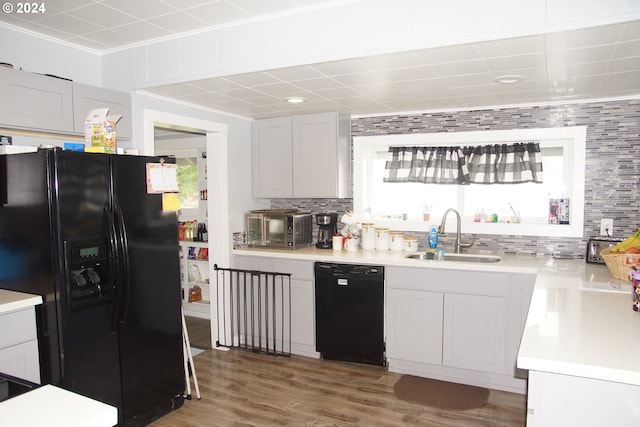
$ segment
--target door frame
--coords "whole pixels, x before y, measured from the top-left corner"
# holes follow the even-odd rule
[[[157,126],[171,129],[201,133],[206,136],[208,188],[208,200],[207,204],[208,218],[208,230],[211,242],[209,250],[209,277],[213,280],[217,276],[213,265],[229,266],[231,261],[231,243],[229,227],[228,196],[228,126],[224,124],[166,112],[143,108],[143,118],[144,152],[153,155],[155,152],[155,135],[154,128]],[[218,340],[217,305],[212,302],[210,306],[211,336],[212,347]]]

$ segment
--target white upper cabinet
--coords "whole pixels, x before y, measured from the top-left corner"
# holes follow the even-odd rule
[[[77,135],[84,135],[84,122],[90,110],[98,108],[109,108],[109,115],[123,114],[117,126],[117,138],[132,139],[132,123],[131,100],[129,94],[80,84],[63,79],[22,71],[0,67],[0,91],[2,98],[0,105],[0,127],[14,128]]]
[[[253,197],[312,198],[350,197],[350,116],[334,113],[323,113],[285,118],[260,120],[253,123]]]
[[[122,119],[117,123],[116,132],[117,138],[132,139],[132,117],[130,96],[126,93],[118,92],[106,89],[73,83],[73,105],[74,109],[73,124],[73,129],[75,133],[84,134],[84,122],[89,112],[94,109],[103,108],[109,108],[109,115],[115,115],[122,114]]]
[[[33,129],[67,133],[73,132],[73,118],[72,81],[21,71],[0,67],[0,93],[2,93],[2,102],[0,102],[0,125],[4,127]]]
[[[277,119],[267,119],[254,122],[252,132],[253,193],[254,197],[291,197],[293,193],[292,176],[292,147],[291,118],[279,118]]]

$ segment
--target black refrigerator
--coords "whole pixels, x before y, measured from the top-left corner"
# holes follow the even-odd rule
[[[147,192],[147,164],[174,163],[173,159],[64,151],[60,149],[43,149],[33,153],[0,155],[0,288],[42,295],[45,303],[36,308],[42,383],[50,383],[117,407],[120,425],[143,425],[182,405],[185,384],[181,311],[181,296],[176,212],[163,212],[161,195]]]

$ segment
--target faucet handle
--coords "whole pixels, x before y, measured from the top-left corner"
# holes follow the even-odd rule
[[[475,236],[472,241],[469,243],[464,243],[460,242],[459,246],[462,248],[469,248],[473,246],[476,240]]]

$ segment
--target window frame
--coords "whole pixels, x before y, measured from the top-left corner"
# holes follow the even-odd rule
[[[366,208],[366,193],[369,189],[367,178],[370,167],[371,153],[393,145],[411,146],[416,145],[441,145],[446,146],[511,143],[526,140],[539,140],[543,146],[555,140],[557,146],[563,145],[565,160],[570,169],[564,172],[570,176],[571,188],[566,195],[570,200],[570,224],[518,223],[476,223],[471,216],[462,216],[462,229],[464,233],[499,235],[565,237],[584,237],[584,200],[585,180],[586,126],[558,128],[541,128],[506,130],[410,134],[398,134],[367,136],[357,136],[353,138],[354,163],[353,188],[353,203],[355,212],[362,216]],[[441,219],[432,217],[429,221],[375,219],[376,225],[387,226],[395,230],[408,231],[428,232],[430,226],[440,223]],[[446,232],[455,232],[455,220],[448,220]]]

